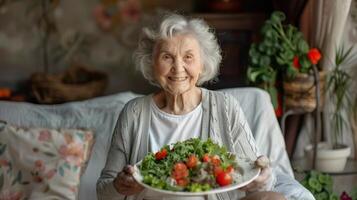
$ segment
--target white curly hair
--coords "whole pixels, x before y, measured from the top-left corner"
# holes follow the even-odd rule
[[[137,48],[134,53],[134,58],[137,69],[139,70],[148,81],[154,85],[158,85],[155,79],[153,71],[153,61],[154,57],[153,54],[156,43],[162,39],[171,38],[178,34],[189,34],[195,37],[199,44],[201,51],[201,57],[203,61],[203,70],[198,79],[197,85],[201,85],[206,82],[213,80],[218,76],[220,63],[222,59],[220,46],[218,44],[217,40],[213,31],[203,19],[190,19],[178,14],[168,14],[163,17],[161,22],[155,26],[150,27],[144,27]]]

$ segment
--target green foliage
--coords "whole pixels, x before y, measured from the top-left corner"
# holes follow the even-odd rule
[[[307,172],[306,176],[305,177],[301,182],[301,184],[311,192],[316,199],[317,200],[337,200],[339,199],[336,193],[333,192],[333,181],[331,176],[317,171],[312,170],[312,171]]]
[[[352,188],[351,195],[351,196],[353,200],[357,200],[357,186],[355,186]]]
[[[261,30],[262,42],[252,44],[249,51],[250,60],[247,72],[248,79],[253,83],[266,89],[270,94],[272,98],[272,102],[275,108],[277,107],[277,98],[275,94],[271,93],[276,91],[275,86],[276,77],[279,72],[286,75],[289,78],[294,78],[298,72],[306,73],[310,70],[312,65],[307,56],[309,49],[309,47],[302,34],[297,28],[291,25],[284,25],[282,24],[285,19],[285,14],[279,11],[274,11],[271,16],[264,24]],[[299,67],[293,65],[294,56],[298,59]]]
[[[348,199],[357,200],[357,188],[355,185],[350,192],[350,193],[343,191],[340,195],[340,196],[334,192],[333,191],[333,180],[331,176],[327,174],[317,171],[312,170],[307,172],[305,177],[304,178],[301,182],[302,185],[311,192],[316,199],[317,200],[341,200]]]
[[[332,114],[333,127],[333,131],[332,137],[333,147],[337,147],[340,142],[339,139],[342,139],[343,127],[348,124],[348,120],[345,116],[344,111],[350,111],[351,103],[349,94],[348,90],[351,84],[351,76],[341,67],[345,64],[348,63],[351,58],[351,54],[353,46],[346,50],[344,47],[341,47],[336,50],[335,65],[333,70],[329,74],[328,85],[327,89],[331,92],[331,99],[334,105],[334,110]]]

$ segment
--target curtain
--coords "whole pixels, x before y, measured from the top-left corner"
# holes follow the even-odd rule
[[[316,47],[320,49],[323,55],[318,68],[325,70],[331,70],[333,67],[333,61],[335,58],[334,54],[336,49],[340,45],[343,38],[344,27],[348,18],[351,2],[351,0],[309,0],[302,15],[300,23],[300,29],[305,35],[311,47]],[[313,122],[314,118],[311,116],[307,116],[305,125],[301,130],[294,157],[299,157],[303,156],[303,147],[310,142],[310,138],[314,135]],[[328,111],[329,107],[329,102],[325,101],[324,115],[323,117],[325,122],[329,121]],[[323,123],[324,135],[329,136],[330,123]]]
[[[352,0],[349,14],[344,31],[341,42],[347,47],[353,46],[354,48],[351,54],[353,56],[350,63],[346,67],[348,71],[352,78],[351,88],[350,86],[351,101],[354,107],[354,116],[349,116],[351,128],[350,130],[347,129],[346,131],[351,131],[352,133],[351,135],[352,139],[349,137],[344,138],[344,142],[348,144],[354,143],[354,158],[357,159],[357,102],[357,78],[356,80],[357,74],[357,0]]]
[[[301,29],[305,34],[309,42],[310,46],[318,47],[322,51],[323,55],[322,60],[319,65],[320,67],[325,69],[330,70],[333,66],[331,62],[334,58],[335,50],[341,43],[345,25],[348,18],[351,2],[351,0],[311,0],[308,2],[302,17],[301,24]]]

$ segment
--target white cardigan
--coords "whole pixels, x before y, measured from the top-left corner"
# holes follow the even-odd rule
[[[151,106],[150,108],[151,95],[134,99],[127,103],[120,115],[113,137],[111,147],[109,151],[107,161],[97,185],[97,193],[99,199],[125,199],[125,197],[117,192],[113,185],[113,181],[119,171],[127,164],[133,165],[142,159],[149,153],[148,146],[148,137],[147,130],[149,129]],[[202,102],[203,110],[201,139],[206,139],[209,137],[221,145],[226,146],[227,150],[233,152],[240,157],[252,160],[257,160],[258,152],[252,133],[237,100],[231,96],[224,93],[212,91],[202,88]],[[207,199],[236,199],[245,195],[242,191],[236,190],[230,192],[213,195],[209,195]],[[272,189],[276,179],[274,172],[271,177],[268,189]],[[126,199],[140,199],[140,195],[127,197]]]

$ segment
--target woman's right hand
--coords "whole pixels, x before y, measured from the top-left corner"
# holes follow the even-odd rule
[[[121,194],[127,196],[137,194],[141,192],[144,188],[138,183],[137,183],[132,175],[134,173],[134,169],[133,166],[129,165],[126,165],[121,172],[118,173],[117,176],[114,181],[114,185],[117,191]]]

